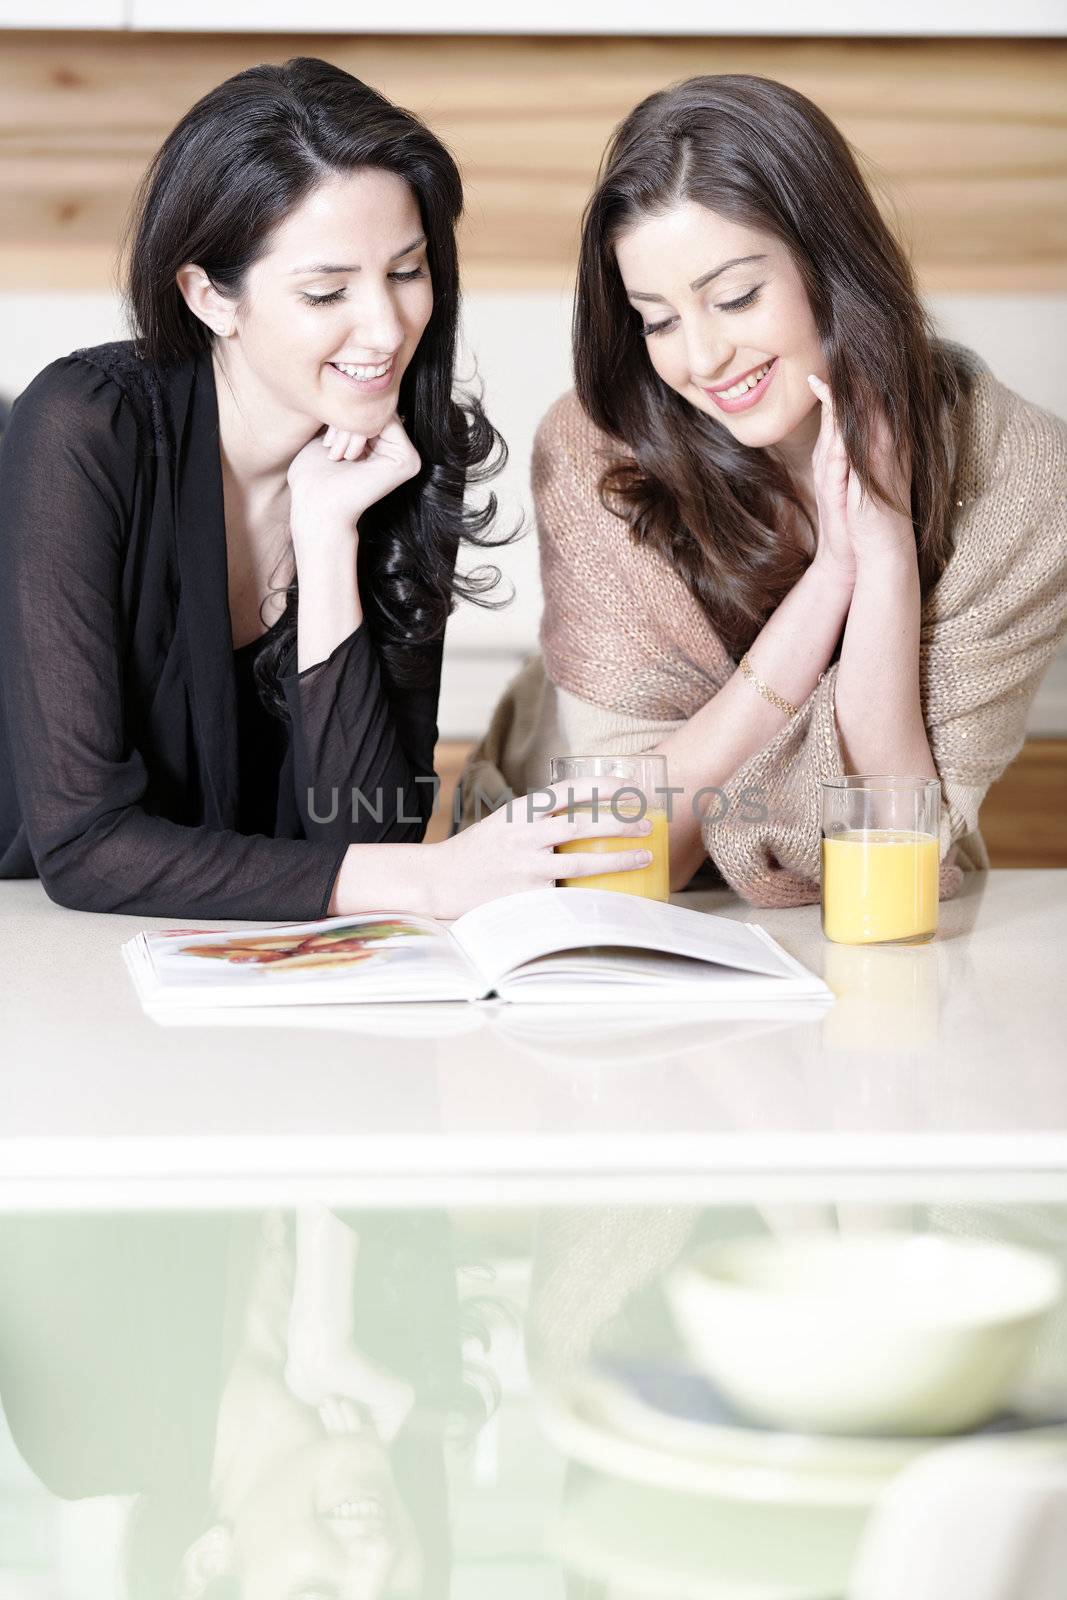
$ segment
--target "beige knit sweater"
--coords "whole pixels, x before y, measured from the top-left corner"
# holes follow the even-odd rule
[[[541,647],[505,691],[489,728],[464,769],[462,827],[474,820],[474,794],[525,793],[546,783],[549,755],[560,753],[634,753],[648,749],[694,714],[737,669],[697,601],[662,556],[634,546],[625,523],[601,507],[597,484],[607,461],[623,452],[590,423],[572,391],[553,404],[537,432],[532,473],[544,596]],[[974,376],[972,392],[960,411],[952,556],[922,607],[919,676],[925,724],[942,788],[941,896],[954,894],[965,870],[989,867],[977,817],[986,791],[1020,750],[1033,693],[1067,631],[1067,422],[1005,388],[975,352],[953,346]],[[820,872],[819,780],[845,772],[833,707],[837,670],[834,663],[795,715],[721,786],[730,796],[757,787],[767,811],[766,822],[745,821],[738,806],[702,827],[705,849],[724,880],[754,905],[794,905],[818,900]]]

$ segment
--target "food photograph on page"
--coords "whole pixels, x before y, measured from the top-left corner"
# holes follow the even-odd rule
[[[411,0],[393,15],[327,0],[0,0],[0,320],[0,954],[5,1058],[0,1126],[0,1598],[29,1600],[1059,1600],[1067,1571],[1067,829],[1067,15],[1057,0],[714,5]]]
[[[182,943],[172,953],[186,964],[189,959],[217,960],[231,965],[270,966],[278,970],[308,970],[352,967],[395,944],[402,946],[405,940],[427,935],[429,929],[399,921],[362,923],[346,921],[300,936],[282,934],[273,936],[238,935],[228,936],[213,944],[207,941]]]

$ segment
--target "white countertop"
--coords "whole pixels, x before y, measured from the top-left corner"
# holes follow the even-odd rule
[[[942,904],[940,934],[926,947],[874,949],[833,946],[821,934],[817,906],[759,912],[724,891],[676,896],[680,903],[758,922],[833,988],[839,999],[820,1019],[781,1024],[712,1022],[676,1014],[654,1025],[582,1007],[531,1017],[532,1008],[491,1004],[315,1008],[252,1026],[243,1021],[165,1027],[143,1016],[118,950],[140,928],[176,922],[75,912],[51,904],[38,882],[0,883],[0,956],[4,978],[4,1069],[0,1079],[0,1207],[263,1205],[319,1197],[335,1204],[519,1204],[564,1201],[783,1200],[827,1195],[882,1199],[956,1196],[1067,1199],[1067,985],[1067,871],[998,871],[970,878],[958,899]],[[550,1023],[556,1036],[541,1041],[521,1034]]]

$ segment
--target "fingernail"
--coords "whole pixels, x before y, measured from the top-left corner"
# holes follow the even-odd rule
[[[638,852],[637,859],[643,866],[649,863],[653,860],[652,852],[647,850]]]
[[[650,833],[652,829],[652,824],[650,820],[646,819],[639,824],[639,831],[642,833]]]
[[[814,374],[808,374],[807,379],[808,383],[814,388],[820,381]]]

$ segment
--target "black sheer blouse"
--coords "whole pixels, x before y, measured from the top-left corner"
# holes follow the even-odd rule
[[[236,688],[238,759],[237,825],[240,832],[274,837],[280,826],[282,837],[293,824],[281,815],[289,789],[280,782],[289,741],[285,726],[263,703],[254,679],[254,667],[256,659],[276,629],[272,628],[266,634],[233,651]]]
[[[442,642],[434,646],[432,682],[419,690],[396,686],[364,622],[322,662],[295,672],[295,638],[280,666],[289,722],[272,718],[253,690],[250,660],[264,640],[234,652],[229,613],[223,496],[214,374],[208,354],[167,369],[152,369],[124,342],[78,351],[47,366],[17,400],[0,448],[0,878],[39,876],[53,901],[80,909],[208,919],[307,920],[324,915],[348,843],[421,841],[437,788],[433,767]]]

